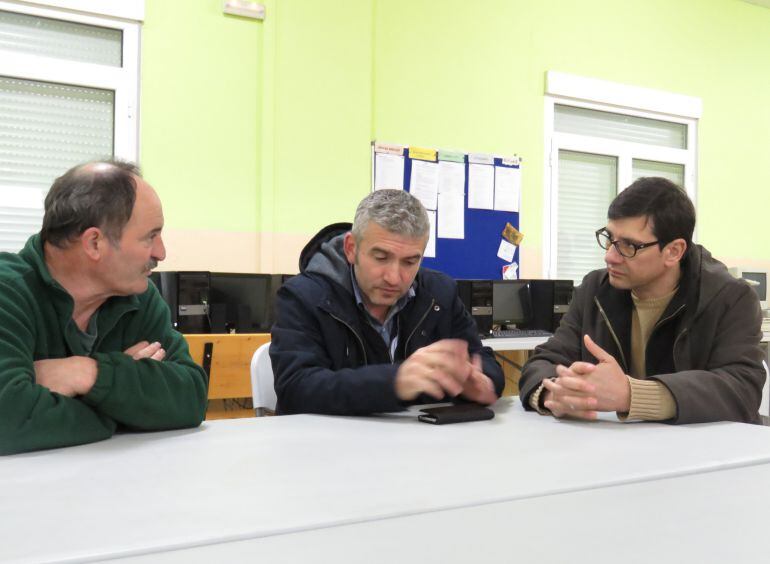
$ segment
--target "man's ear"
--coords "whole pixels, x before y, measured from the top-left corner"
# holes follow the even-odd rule
[[[83,232],[79,237],[79,242],[85,254],[95,262],[101,258],[104,251],[105,245],[107,243],[106,238],[99,228],[95,227],[90,227]]]
[[[355,238],[351,232],[346,232],[344,239],[344,249],[345,255],[348,261],[351,265],[355,263],[356,250],[356,245]]]
[[[669,243],[664,250],[664,257],[667,264],[673,265],[683,259],[687,249],[687,244],[685,240],[680,238]]]

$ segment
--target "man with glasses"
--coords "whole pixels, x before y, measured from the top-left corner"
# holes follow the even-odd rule
[[[692,243],[696,210],[683,190],[664,178],[640,178],[615,198],[608,209],[608,224],[596,231],[596,240],[605,251],[606,268],[589,273],[577,290],[569,310],[552,339],[538,348],[522,370],[520,394],[524,408],[559,417],[595,420],[599,412],[616,412],[622,420],[648,420],[684,423],[723,421],[758,422],[758,413],[765,376],[760,341],[761,312],[757,296],[744,281],[734,279],[706,249]]]

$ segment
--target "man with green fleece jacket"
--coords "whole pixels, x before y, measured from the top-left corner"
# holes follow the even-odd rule
[[[111,161],[78,165],[56,180],[46,198],[43,227],[18,254],[0,253],[0,455],[87,443],[110,438],[117,429],[141,431],[164,430],[199,426],[205,414],[207,390],[206,373],[192,361],[184,338],[172,328],[168,307],[148,279],[151,270],[166,256],[161,234],[163,215],[159,197],[133,164]]]

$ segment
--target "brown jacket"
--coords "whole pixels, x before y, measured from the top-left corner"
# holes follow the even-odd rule
[[[761,312],[757,296],[745,282],[733,278],[722,263],[714,259],[704,247],[695,244],[685,259],[679,289],[656,325],[647,343],[646,354],[647,378],[660,381],[670,390],[677,404],[677,415],[668,422],[679,424],[718,421],[759,422],[758,413],[765,376],[762,364],[763,352],[759,345],[761,337]],[[630,291],[611,287],[605,268],[589,273],[578,288],[570,308],[553,337],[537,348],[522,370],[520,396],[525,409],[531,409],[528,399],[543,379],[555,376],[555,364],[569,365],[576,361],[597,362],[583,345],[582,335],[587,334],[615,358],[626,373],[630,370],[630,345],[632,302]]]

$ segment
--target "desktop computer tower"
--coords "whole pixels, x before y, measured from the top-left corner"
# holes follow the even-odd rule
[[[554,332],[558,327],[562,317],[566,312],[573,296],[573,280],[554,280],[546,279],[540,280],[529,280],[530,284],[532,304],[532,316],[530,322],[521,328],[538,329]]]
[[[172,310],[176,310],[176,321],[175,326],[176,330],[182,333],[198,334],[211,332],[211,318],[209,308],[210,282],[210,273],[205,271],[181,271],[176,273],[177,288],[176,303],[170,306]]]
[[[573,280],[554,280],[554,294],[553,317],[553,332],[558,328],[562,318],[567,312],[571,303],[574,293],[574,284]]]
[[[485,336],[489,334],[492,328],[492,299],[493,293],[491,280],[456,280],[459,297],[465,306],[467,311],[471,314],[475,321],[480,335]]]
[[[172,325],[178,331],[184,333],[210,333],[210,324],[207,307],[209,288],[209,272],[190,272],[164,271],[151,273],[150,278],[169,307]]]

